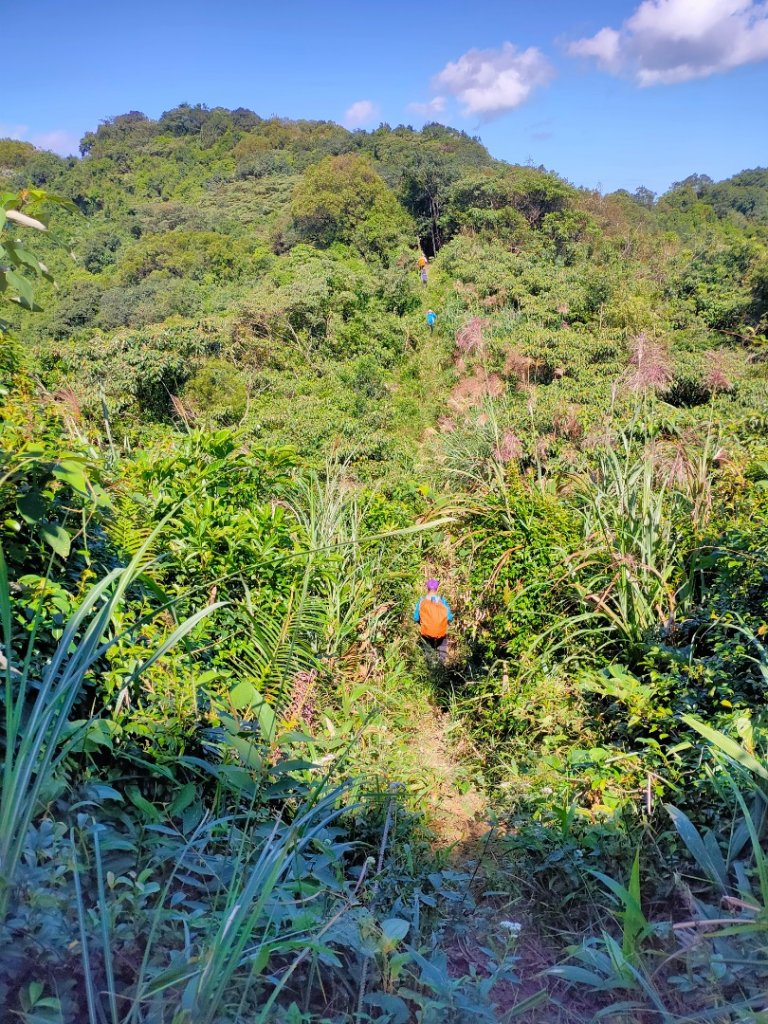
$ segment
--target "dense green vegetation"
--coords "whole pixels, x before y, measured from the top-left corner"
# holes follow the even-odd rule
[[[296,122],[183,104],[155,121],[131,111],[83,138],[80,159],[65,160],[21,142],[0,139],[0,404],[0,704],[0,1004],[14,1020],[122,1024],[497,1021],[759,1021],[766,1011],[768,728],[763,707],[768,676],[768,170],[752,169],[721,183],[694,174],[664,195],[584,192],[544,169],[495,162],[478,140],[439,125],[351,133],[330,122]],[[446,670],[423,658],[410,616],[426,575],[438,574],[457,618]],[[416,272],[420,251],[430,259],[427,283]]]

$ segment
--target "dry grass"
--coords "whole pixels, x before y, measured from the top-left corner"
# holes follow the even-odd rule
[[[486,347],[483,332],[489,321],[480,317],[473,317],[456,332],[455,341],[456,351],[465,356],[485,357]]]
[[[637,392],[665,389],[671,382],[673,375],[668,351],[662,343],[641,332],[633,339],[630,349],[630,365],[624,376],[624,382],[630,391]]]
[[[463,379],[454,388],[448,400],[449,407],[455,412],[460,414],[465,413],[471,409],[482,405],[487,399],[500,397],[505,392],[505,384],[501,377],[494,373],[488,373],[484,370],[478,369],[471,376]]]

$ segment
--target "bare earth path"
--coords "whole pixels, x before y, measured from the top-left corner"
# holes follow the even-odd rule
[[[438,849],[444,849],[453,865],[470,876],[471,899],[446,926],[441,945],[447,954],[451,973],[456,977],[489,975],[488,957],[482,950],[493,936],[502,943],[510,919],[522,926],[515,952],[515,969],[520,984],[499,981],[493,988],[491,996],[501,1022],[514,1020],[527,1024],[589,1024],[596,1009],[574,999],[541,973],[558,961],[558,951],[548,948],[537,932],[535,910],[523,900],[499,891],[498,876],[511,874],[502,834],[490,825],[491,811],[487,795],[472,783],[466,762],[471,749],[460,729],[445,712],[433,707],[421,720],[414,741],[435,782],[426,802],[425,812]],[[544,990],[540,1003],[526,1010],[523,1005],[529,1000],[536,1003],[536,995]]]

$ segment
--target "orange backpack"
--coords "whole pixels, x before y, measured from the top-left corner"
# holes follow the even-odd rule
[[[419,616],[421,635],[433,639],[442,639],[447,633],[448,620],[446,607],[439,598],[426,596],[421,599],[419,606]]]

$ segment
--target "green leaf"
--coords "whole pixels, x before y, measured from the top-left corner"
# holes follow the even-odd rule
[[[46,203],[52,203],[70,212],[83,216],[82,212],[75,202],[71,199],[65,196],[47,192],[44,190],[32,190],[37,200]]]
[[[594,972],[588,971],[587,969],[571,965],[558,965],[548,970],[547,973],[561,979],[599,991],[607,987],[612,987],[604,979]]]
[[[639,848],[635,854],[628,887],[628,899],[625,904],[623,919],[623,953],[629,958],[634,957],[639,951],[639,943],[649,929],[649,924],[641,908],[640,876],[639,863]]]
[[[279,762],[272,770],[273,774],[276,775],[299,771],[305,771],[319,767],[313,762],[298,758],[288,760]]]
[[[114,788],[104,783],[93,782],[88,784],[87,789],[89,796],[93,796],[97,800],[112,800],[123,803],[123,796]]]
[[[55,477],[75,490],[85,494],[88,491],[87,480],[82,464],[73,460],[63,460],[54,466],[52,472]]]
[[[714,885],[723,893],[727,893],[728,886],[726,864],[719,850],[707,845],[699,832],[684,812],[670,804],[664,804],[680,837],[700,868]]]
[[[31,308],[33,304],[33,287],[31,282],[23,275],[14,271],[6,271],[4,275],[7,283],[10,288],[15,291],[21,304],[26,308]]]
[[[11,260],[15,263],[25,265],[31,268],[36,274],[39,273],[40,263],[33,253],[17,243],[8,241],[5,247]]]
[[[39,492],[32,490],[18,498],[16,504],[19,513],[27,524],[31,525],[35,524],[45,517],[46,509],[45,501]]]
[[[257,751],[256,744],[257,737],[254,734],[253,739],[247,739],[240,736],[230,736],[225,743],[235,751],[246,766],[255,770],[260,770],[263,765],[263,759]]]
[[[168,810],[171,815],[179,815],[190,805],[195,798],[197,790],[196,786],[191,782],[184,785],[175,796],[169,805]]]
[[[67,558],[70,552],[71,540],[70,535],[62,527],[57,524],[47,523],[39,523],[37,528],[45,542],[62,558]]]
[[[105,719],[94,719],[70,722],[63,731],[63,739],[72,737],[69,749],[73,751],[83,752],[93,752],[102,747],[110,750],[113,749],[113,735],[120,729],[115,723]]]
[[[257,791],[256,784],[251,773],[248,769],[239,766],[228,764],[212,764],[202,759],[191,756],[184,756],[179,759],[180,763],[197,768],[212,776],[224,785],[251,798],[255,798]]]
[[[519,1001],[506,1015],[505,1020],[510,1021],[525,1014],[530,1011],[549,1002],[550,997],[547,989],[540,989],[539,991],[528,997]]]
[[[145,573],[139,573],[137,578],[162,604],[171,606],[168,610],[170,615],[174,616],[174,609],[172,605],[172,600],[170,596],[152,577]]]
[[[254,714],[259,724],[262,737],[267,741],[271,741],[275,734],[276,720],[274,711],[258,690],[247,680],[236,685],[230,693],[230,698],[236,710],[246,710]],[[224,723],[231,732],[231,724]]]
[[[171,987],[176,986],[199,973],[200,969],[199,964],[194,961],[183,961],[167,968],[154,975],[147,981],[142,990],[142,995],[145,999],[159,994]]]
[[[382,921],[380,925],[383,936],[387,944],[395,945],[405,938],[410,928],[409,922],[403,919],[397,918],[390,918]]]
[[[149,821],[156,823],[162,820],[162,814],[153,804],[146,800],[135,785],[130,785],[125,788],[126,795],[131,802],[144,816]]]
[[[230,693],[230,699],[234,708],[238,710],[243,710],[252,707],[255,703],[263,701],[263,697],[250,681],[242,681],[235,686]]]
[[[280,734],[280,740],[281,746],[285,746],[298,743],[313,743],[317,746],[321,742],[316,738],[306,733],[296,730]]]
[[[412,1019],[407,1002],[397,995],[381,992],[373,992],[365,996],[365,1003],[382,1011],[386,1014],[386,1018],[393,1024],[407,1024]]]
[[[413,949],[413,959],[415,963],[420,969],[420,975],[419,980],[421,984],[430,988],[434,993],[439,994],[450,987],[451,980],[447,970],[447,963],[440,966],[428,960],[422,955]]]
[[[650,926],[642,910],[640,903],[639,862],[639,850],[635,857],[629,883],[629,888],[624,887],[616,880],[604,873],[590,868],[590,873],[600,880],[616,897],[622,905],[620,915],[623,926],[623,951],[626,958],[631,959],[638,947],[639,943],[650,931]]]

